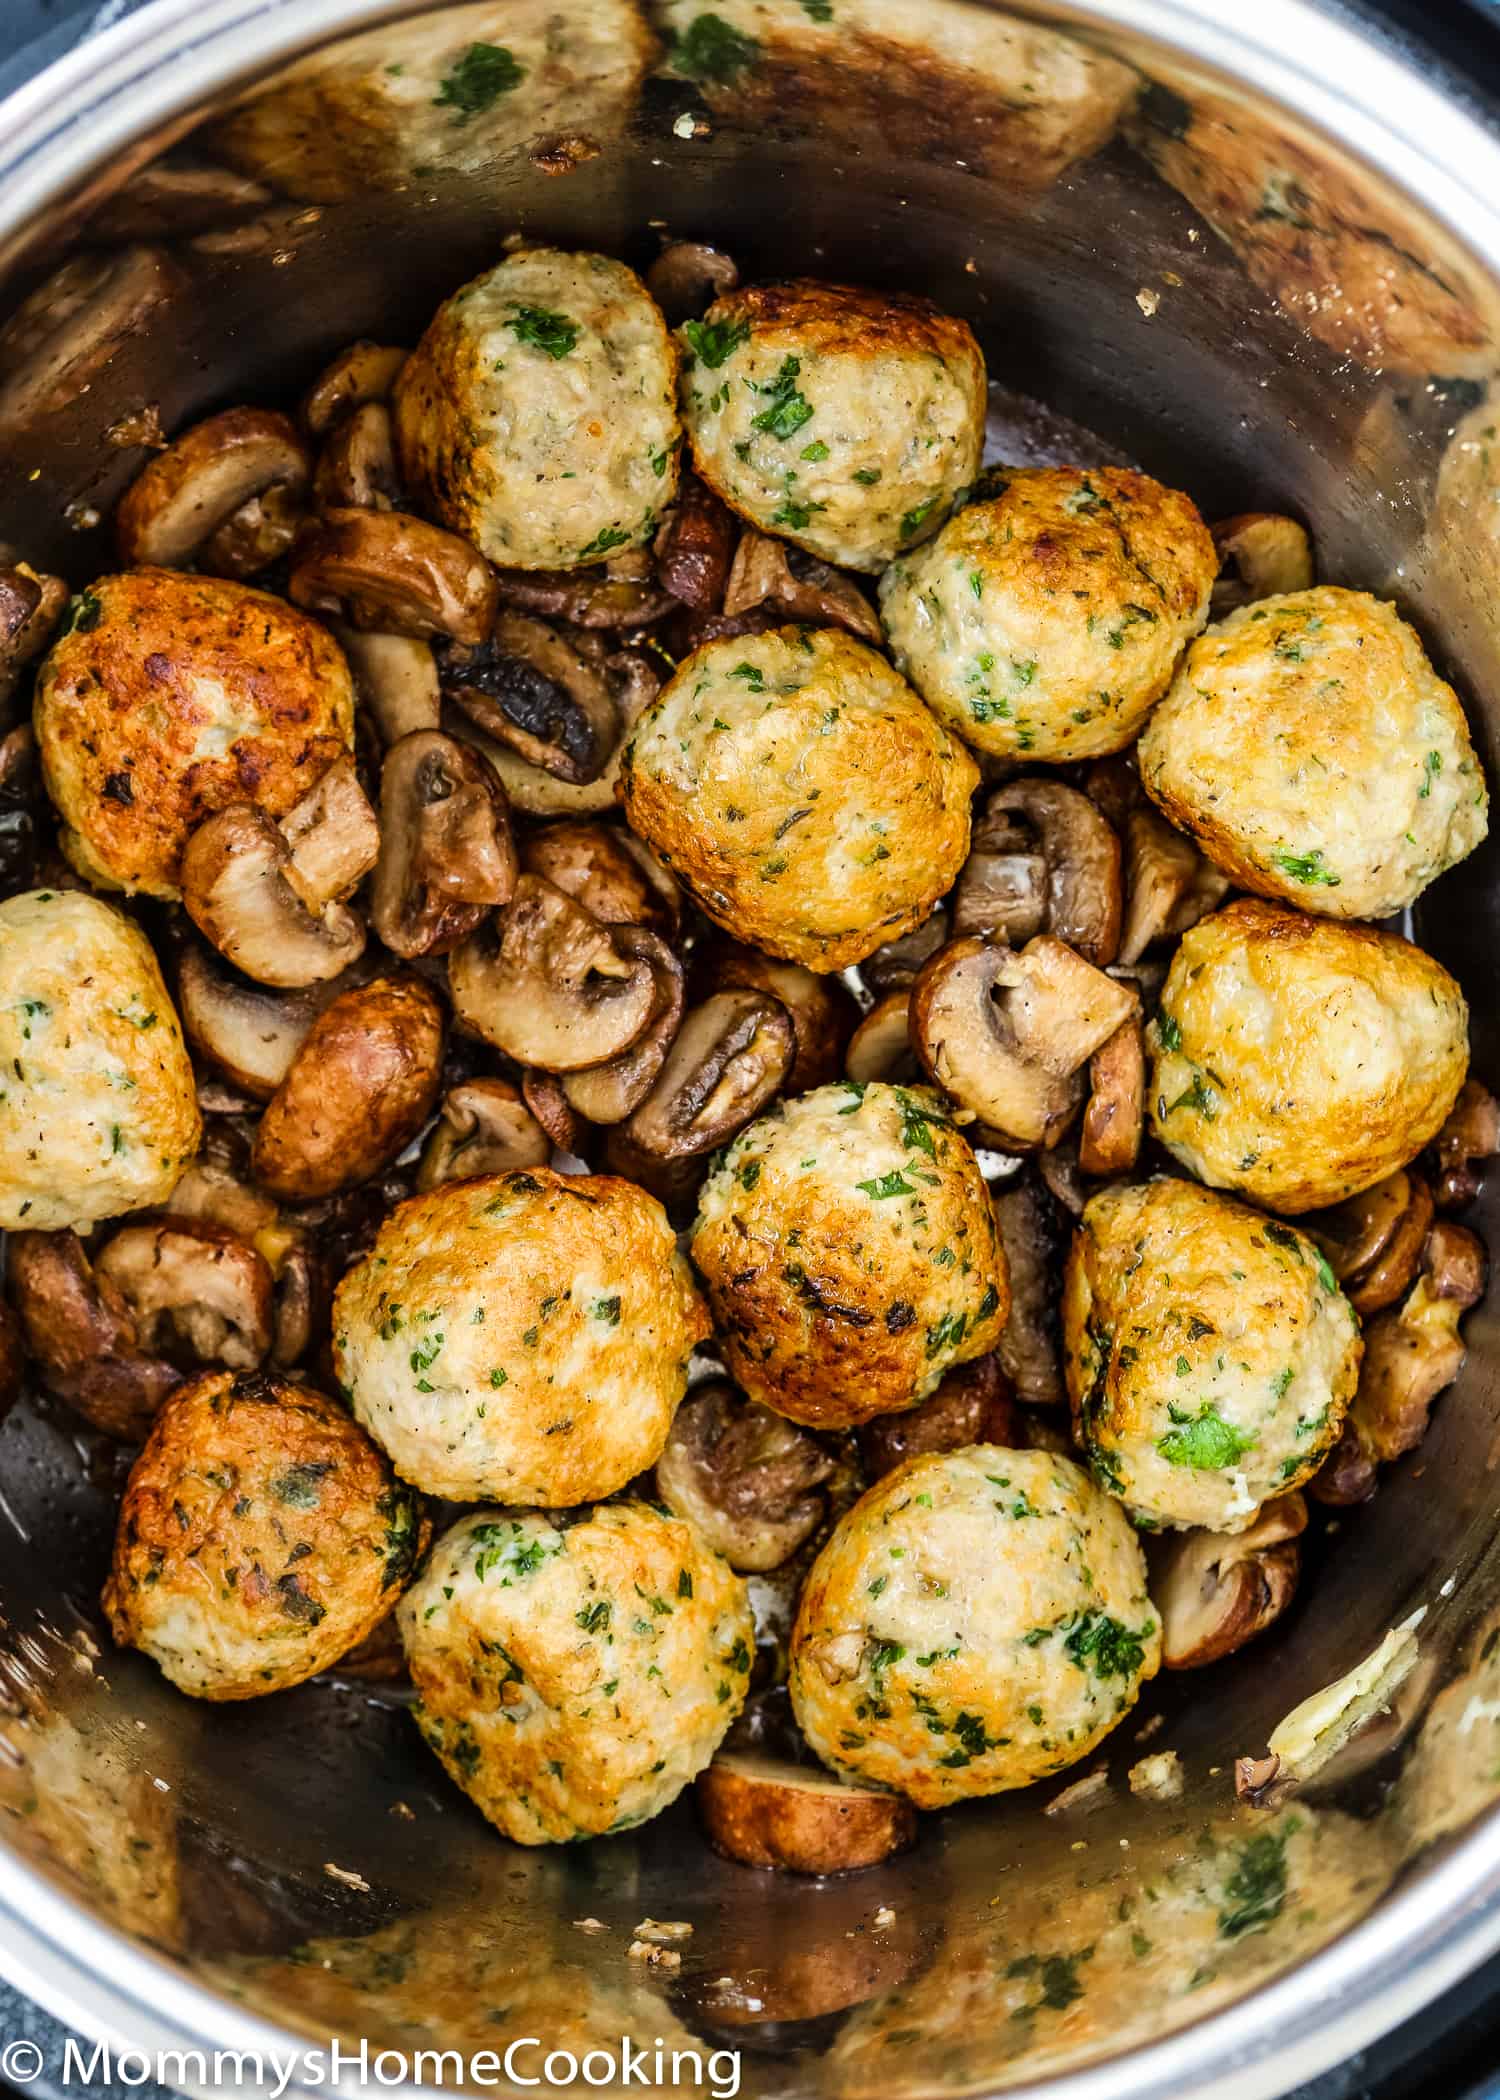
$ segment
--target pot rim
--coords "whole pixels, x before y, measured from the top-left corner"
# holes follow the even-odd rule
[[[1236,2003],[1164,2038],[1082,2069],[1003,2090],[1017,2100],[1169,2100],[1213,2088],[1218,2100],[1269,2100],[1388,2034],[1500,1948],[1500,1804],[1326,1948]],[[1049,0],[1048,18],[1076,29],[1120,29],[1262,94],[1399,186],[1500,278],[1500,135],[1474,114],[1473,96],[1428,54],[1403,54],[1382,25],[1305,0],[1259,0],[1252,19],[1230,19],[1220,0]],[[69,200],[95,170],[149,135],[156,151],[172,122],[339,34],[434,10],[448,0],[157,0],[59,59],[10,97],[0,112],[0,260],[13,255],[16,234]],[[222,1996],[89,1911],[21,1857],[0,1846],[0,1973],[63,2022],[115,2048],[235,2052],[264,2059],[268,2092],[287,2056],[319,2046]],[[219,2092],[222,2082],[182,2077],[183,2090]]]

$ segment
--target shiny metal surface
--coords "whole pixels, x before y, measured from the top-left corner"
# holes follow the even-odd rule
[[[154,402],[168,430],[210,407],[289,393],[355,335],[410,341],[436,301],[518,230],[649,258],[658,230],[719,241],[752,273],[792,268],[923,289],[974,322],[996,381],[993,445],[1000,456],[1064,456],[1082,442],[1187,486],[1207,511],[1291,507],[1313,526],[1325,575],[1397,596],[1467,696],[1491,773],[1500,743],[1500,456],[1489,437],[1500,389],[1500,141],[1355,24],[1297,0],[1101,0],[1012,11],[1046,38],[1010,99],[970,93],[848,27],[870,0],[833,0],[831,25],[789,0],[762,9],[757,63],[714,83],[678,78],[659,47],[611,33],[547,104],[434,127],[430,96],[391,118],[387,68],[553,17],[557,44],[604,0],[420,11],[370,0],[162,0],[38,79],[0,117],[0,314],[83,251],[117,267],[122,243],[148,244],[110,331],[60,358],[50,313],[0,337],[0,542],[83,583],[109,560],[96,522],[141,460],[108,436],[121,416]],[[1485,1652],[1500,1617],[1500,1333],[1490,1305],[1470,1317],[1470,1362],[1421,1449],[1318,1542],[1293,1615],[1244,1659],[1159,1685],[1109,1746],[1110,1796],[1097,1814],[1044,1816],[1045,1789],[931,1821],[915,1854],[846,1884],[792,1885],[717,1861],[683,1804],[653,1827],[587,1848],[525,1853],[490,1834],[424,1754],[395,1699],[327,1681],[253,1706],[213,1709],[179,1699],[140,1658],[110,1651],[95,1605],[120,1466],[60,1412],[25,1402],[0,1426],[0,1967],[62,2017],[119,2041],[268,2049],[289,2036],[366,2035],[386,2046],[496,2047],[496,2035],[667,2038],[743,2049],[746,2092],[896,2097],[1046,2085],[1069,2100],[1278,2093],[1382,2032],[1500,1945],[1500,1656]],[[1236,1808],[1230,1770],[1299,1699],[1341,1676],[1417,1610],[1417,1663],[1382,1716],[1288,1809]],[[1470,993],[1477,1071],[1500,1077],[1500,845],[1491,845],[1424,898],[1417,930]],[[265,184],[174,224],[125,185],[191,134],[191,151]],[[1280,1900],[1254,1930],[1226,1930],[1239,1848],[1267,1832],[1282,1843]],[[649,1979],[624,1951],[643,1915],[695,1923],[680,1977]],[[1153,1805],[1125,1782],[1146,1730],[1184,1764],[1184,1798]],[[306,56],[358,31],[363,79],[309,93]],[[939,41],[963,0],[909,0],[904,33]],[[1041,110],[1057,66],[1086,85]],[[1475,1223],[1494,1240],[1495,1196]]]

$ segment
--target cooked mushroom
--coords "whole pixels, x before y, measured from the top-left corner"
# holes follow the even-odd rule
[[[570,1104],[557,1075],[532,1068],[524,1072],[522,1078],[523,1101],[553,1146],[575,1157],[582,1132],[581,1119]]]
[[[723,601],[734,552],[736,520],[717,496],[696,476],[685,471],[676,502],[657,533],[654,547],[657,575],[664,589],[678,600],[700,611],[716,611]]]
[[[1172,1538],[1153,1552],[1151,1592],[1162,1622],[1164,1666],[1175,1670],[1199,1668],[1230,1655],[1266,1629],[1286,1610],[1296,1590],[1300,1563],[1298,1540],[1308,1521],[1303,1495],[1295,1492],[1265,1504],[1249,1529],[1235,1535],[1195,1529]]]
[[[39,826],[44,807],[36,743],[31,724],[22,722],[0,740],[0,896],[9,895],[32,885],[39,851]]]
[[[477,750],[436,730],[419,730],[392,745],[382,766],[379,852],[371,892],[371,920],[379,937],[392,952],[405,959],[451,951],[477,927],[491,909],[509,901],[517,880],[517,862],[505,794],[492,768]]]
[[[495,575],[483,557],[465,541],[421,519],[398,511],[337,507],[324,510],[299,536],[288,579],[287,593],[296,604],[359,628],[418,637],[446,636],[465,643],[481,643],[489,633],[498,601]]]
[[[236,1123],[221,1120],[208,1124],[198,1156],[189,1163],[173,1189],[165,1209],[175,1218],[201,1221],[218,1226],[262,1253],[261,1235],[276,1235],[280,1214],[279,1205],[249,1183],[249,1143],[243,1131]]]
[[[89,215],[89,239],[120,241],[181,238],[231,223],[260,211],[271,202],[271,193],[263,184],[224,166],[173,154],[154,161],[130,176]]]
[[[704,983],[714,990],[738,988],[760,991],[781,1002],[790,1016],[796,1038],[796,1054],[784,1084],[789,1095],[807,1092],[841,1076],[858,1013],[851,996],[837,978],[819,975],[798,964],[774,959],[735,941],[716,942],[705,963]]]
[[[575,785],[595,780],[616,748],[621,732],[621,718],[602,669],[545,623],[519,613],[501,613],[483,647],[445,650],[439,664],[445,694],[488,735],[511,747],[528,763]]]
[[[812,1534],[827,1514],[826,1498],[815,1490],[835,1473],[835,1460],[812,1433],[744,1397],[725,1381],[714,1380],[694,1388],[679,1408],[655,1472],[657,1493],[675,1514],[687,1520],[737,1570],[757,1573],[782,1566]]]
[[[305,494],[300,486],[273,486],[247,500],[206,540],[196,559],[197,567],[212,574],[238,580],[254,577],[289,552],[306,515]]]
[[[0,332],[0,433],[7,437],[79,399],[132,338],[144,336],[153,316],[182,284],[181,272],[164,249],[153,245],[133,244],[123,248],[80,253],[61,266],[21,303]]]
[[[305,1235],[299,1235],[288,1248],[275,1277],[272,1334],[268,1360],[273,1367],[284,1369],[309,1362],[327,1338],[331,1310],[333,1278],[327,1258]]]
[[[858,967],[860,979],[877,999],[891,992],[909,990],[924,964],[948,942],[952,934],[947,908],[939,907],[928,919],[910,933],[882,945]]]
[[[1479,1080],[1467,1079],[1447,1120],[1435,1141],[1438,1169],[1435,1196],[1438,1207],[1443,1210],[1459,1209],[1476,1198],[1482,1183],[1482,1166],[1500,1151],[1500,1103]]]
[[[603,1134],[601,1170],[638,1183],[663,1204],[674,1226],[683,1229],[690,1223],[711,1162],[709,1153],[670,1158],[660,1157],[631,1142],[628,1123],[605,1127]]]
[[[70,597],[68,585],[59,577],[36,570],[22,562],[14,567],[0,568],[0,710],[4,709],[18,686],[23,672],[48,647]]]
[[[980,1442],[1015,1448],[1018,1424],[1010,1382],[992,1353],[950,1369],[931,1396],[913,1408],[873,1418],[858,1429],[858,1442],[867,1482],[871,1484],[909,1459],[931,1452],[947,1452]]]
[[[119,556],[126,566],[186,567],[196,561],[211,538],[243,507],[275,487],[300,496],[312,472],[306,446],[289,418],[274,411],[241,406],[195,424],[149,460],[119,502],[114,518]]]
[[[383,400],[369,400],[350,410],[326,436],[313,474],[313,494],[320,507],[348,507],[394,510],[399,507],[401,488],[390,409]]]
[[[110,1238],[94,1260],[94,1273],[102,1286],[112,1286],[130,1310],[139,1342],[150,1351],[175,1359],[183,1351],[190,1361],[251,1370],[263,1362],[271,1344],[273,1280],[269,1266],[259,1253],[222,1227],[210,1223],[169,1218],[156,1224],[127,1225]]]
[[[581,784],[567,781],[537,765],[530,764],[505,743],[491,738],[457,706],[448,708],[445,725],[484,752],[495,767],[515,809],[540,818],[593,815],[617,809],[621,755],[630,730],[660,689],[662,668],[638,650],[626,648],[606,656],[599,667],[621,719],[613,750],[597,778]]]
[[[104,1434],[130,1443],[143,1440],[162,1401],[182,1377],[170,1363],[147,1356],[141,1349],[128,1306],[114,1287],[96,1278],[79,1238],[70,1230],[53,1233],[15,1232],[8,1236],[8,1287],[23,1329],[28,1350],[47,1390],[67,1402]]]
[[[435,658],[429,641],[406,635],[385,634],[342,627],[335,630],[354,679],[357,695],[373,721],[382,744],[388,748],[416,730],[437,730],[441,717],[441,691]]]
[[[701,315],[713,300],[734,289],[740,280],[737,266],[728,254],[704,242],[668,241],[645,273],[646,287],[671,325]]]
[[[557,820],[528,835],[521,849],[523,867],[571,896],[603,924],[640,924],[669,938],[677,934],[682,912],[681,892],[674,878],[638,839],[618,826],[586,818]]]
[[[1093,1055],[1090,1065],[1090,1092],[1079,1135],[1079,1165],[1085,1174],[1104,1176],[1128,1172],[1136,1163],[1142,1138],[1146,1076],[1142,1024],[1137,1011]]]
[[[1307,589],[1313,585],[1315,573],[1311,541],[1304,527],[1289,516],[1264,513],[1244,513],[1230,517],[1211,525],[1211,534],[1220,558],[1220,572],[1212,591],[1211,618],[1217,621],[1240,606],[1271,596]]]
[[[497,570],[500,603],[546,620],[556,620],[589,630],[631,631],[655,623],[673,608],[675,599],[650,576],[649,568],[638,567],[645,550],[631,550],[628,555],[577,569],[553,571]]]
[[[406,360],[407,352],[361,339],[339,354],[322,372],[302,401],[300,416],[304,428],[315,438],[323,437],[344,417],[366,402],[387,399]]]
[[[785,541],[743,528],[723,594],[722,612],[731,619],[764,605],[774,606],[786,620],[839,627],[876,646],[884,645],[883,631],[874,607],[852,578],[822,560],[790,547]]]
[[[353,1188],[392,1163],[422,1128],[437,1099],[442,1071],[443,1009],[434,994],[418,979],[387,977],[341,992],[315,1021],[257,1127],[252,1156],[255,1178],[271,1193],[287,1201],[304,1202]]]
[[[784,1084],[795,1054],[795,1029],[786,1008],[775,998],[746,989],[716,992],[688,1013],[673,1043],[655,1086],[623,1126],[631,1144],[662,1159],[699,1155],[723,1145],[764,1107]]]
[[[192,833],[182,856],[183,903],[197,926],[223,955],[260,983],[289,989],[331,979],[350,966],[362,952],[366,934],[358,916],[340,901],[376,862],[380,841],[376,818],[358,783],[352,760],[341,760],[278,825],[253,805],[233,805],[204,820]]]
[[[637,1040],[606,1063],[565,1075],[559,1084],[570,1111],[588,1123],[603,1127],[623,1122],[642,1103],[655,1084],[681,1023],[684,1006],[684,978],[681,963],[659,936],[645,927],[625,925],[616,930],[616,945],[625,956],[646,962],[652,973],[654,995],[650,1018]],[[576,1133],[564,1149],[575,1150]]]
[[[1129,811],[1125,829],[1125,919],[1116,960],[1122,965],[1135,965],[1155,941],[1179,936],[1217,907],[1229,890],[1229,880],[1206,859],[1194,844],[1166,822],[1155,810],[1142,804]]]
[[[1053,1143],[1083,1097],[1082,1065],[1138,1010],[1134,992],[1101,973],[1050,934],[1032,939],[1019,954],[1000,944],[970,938],[953,942],[925,965],[912,991],[912,1038],[929,1076],[1007,1143],[1022,1150]]]
[[[1114,961],[1119,944],[1122,908],[1120,839],[1092,801],[1077,790],[1050,779],[1021,778],[990,794],[953,900],[954,936],[1000,934],[1017,946],[1046,931],[1100,969]]]
[[[294,1057],[316,1018],[341,987],[333,982],[275,993],[222,967],[212,952],[195,943],[185,947],[179,967],[177,1005],[190,1044],[247,1094],[258,1100],[269,1099],[284,1079]]]
[[[910,991],[898,990],[885,995],[863,1018],[850,1038],[845,1057],[845,1076],[862,1086],[875,1082],[910,1084],[926,1077],[910,1037],[909,1019]]]
[[[509,905],[470,936],[449,958],[450,983],[456,1016],[475,1033],[521,1063],[557,1073],[578,1071],[616,1056],[641,1036],[656,1006],[657,992],[650,963],[625,951],[618,928],[606,927],[556,886],[535,875],[522,874]]]
[[[1402,1169],[1339,1205],[1302,1221],[1303,1227],[1317,1243],[1361,1320],[1389,1305],[1406,1292],[1416,1274],[1434,1214],[1433,1196],[1425,1181],[1410,1169]]]
[[[1037,1165],[1041,1180],[1061,1210],[1080,1219],[1093,1191],[1085,1187],[1081,1177],[1076,1144],[1072,1138],[1066,1138],[1037,1155]]]
[[[695,1793],[705,1829],[716,1850],[745,1865],[822,1876],[871,1868],[915,1842],[917,1831],[916,1809],[903,1796],[839,1779],[818,1767],[801,1766],[751,1753],[721,1752],[698,1778]]]
[[[995,1354],[1018,1399],[1032,1407],[1061,1407],[1067,1398],[1061,1368],[1060,1284],[1069,1238],[1066,1217],[1047,1190],[1027,1173],[994,1196],[994,1205],[1010,1276],[1010,1312]]]
[[[514,1085],[501,1078],[479,1078],[448,1089],[436,1123],[425,1144],[417,1176],[417,1188],[424,1192],[447,1182],[548,1163],[552,1143]]]

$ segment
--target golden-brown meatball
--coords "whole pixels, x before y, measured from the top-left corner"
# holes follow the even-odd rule
[[[84,878],[111,887],[177,900],[180,860],[188,835],[206,816],[233,803],[252,803],[276,818],[286,813],[351,746],[354,690],[344,657],[324,628],[277,597],[214,577],[148,568],[100,579],[73,601],[66,624],[38,676],[34,719],[47,788],[64,822],[60,843]]]
[[[821,1759],[863,1781],[893,1787],[926,1808],[1024,1786],[1080,1760],[1124,1717],[1159,1664],[1161,1635],[1147,1592],[1144,1554],[1123,1511],[1070,1460],[1050,1453],[979,1445],[909,1460],[867,1492],[838,1525],[810,1571],[794,1627],[789,1685],[797,1723]]]
[[[335,1298],[334,1337],[336,1372],[355,1412],[407,1479],[431,1493],[462,1501],[495,1500],[562,1508],[610,1495],[658,1458],[685,1387],[688,1358],[709,1330],[706,1315],[661,1205],[641,1188],[610,1176],[571,1176],[535,1167],[444,1185],[400,1205],[384,1223],[369,1255],[345,1277]]]
[[[425,508],[499,564],[548,569],[592,563],[649,540],[661,512],[677,494],[679,426],[676,405],[676,353],[661,315],[633,271],[605,256],[531,247],[509,257],[446,300],[401,372],[394,393],[397,433],[405,477]]]
[[[149,942],[124,914],[86,893],[34,891],[0,902],[0,1144],[0,1228],[47,1231],[79,1226],[165,1200],[199,1144],[201,1125],[193,1075],[176,1015]]]
[[[1468,1065],[1467,1006],[1458,984],[1432,957],[1391,933],[1312,917],[1247,898],[1201,921],[1184,936],[1171,965],[1148,1041],[1153,1061],[1148,1097],[1153,1131],[1184,1165],[1208,1185],[1238,1190],[1274,1211],[1293,1214],[1327,1206],[1370,1186],[1412,1158],[1439,1131],[1462,1085]]]
[[[707,1763],[744,1701],[753,1649],[753,1624],[745,1584],[688,1524],[636,1502],[594,1508],[583,1521],[557,1526],[540,1513],[479,1512],[462,1520],[437,1542],[421,1577],[398,1609],[403,1642],[419,1701],[414,1714],[425,1740],[489,1820],[519,1844],[557,1842],[624,1829],[658,1814]]]
[[[1306,1482],[1335,1442],[1357,1382],[1361,1348],[1357,1318],[1314,1242],[1234,1200],[1181,1179],[1158,1179],[1099,1192],[1085,1209],[1069,1258],[1063,1300],[1065,1370],[1077,1427],[1098,1480],[1150,1524],[1243,1531],[1263,1503]]]
[[[778,1106],[744,1130],[726,1150],[702,1191],[690,1251],[706,1283],[720,1349],[733,1376],[752,1398],[788,1417],[822,1427],[844,1427],[919,1403],[949,1369],[994,1348],[1010,1311],[1007,1267],[989,1194],[972,1153],[930,1089],[840,1082]]]
[[[1143,785],[1172,820],[1195,837],[1211,861],[1245,887],[1332,918],[1380,918],[1409,906],[1430,881],[1470,853],[1487,832],[1487,793],[1457,696],[1433,671],[1417,635],[1391,606],[1359,591],[1322,587],[1261,600],[1237,611],[1194,642],[1139,741]]]
[[[845,967],[922,922],[953,881],[968,851],[970,799],[979,777],[972,761],[879,654],[840,630],[788,628],[710,643],[687,658],[637,725],[624,757],[622,789],[628,821],[687,884],[706,913],[734,935],[776,956],[825,972]]]
[[[196,1376],[166,1401],[127,1482],[103,1601],[115,1640],[147,1653],[180,1690],[214,1701],[240,1700],[287,1688],[328,1667],[366,1636],[392,1606],[421,1552],[424,1528],[416,1496],[396,1480],[380,1451],[337,1403],[307,1384],[261,1374],[219,1372]]]
[[[1120,751],[1132,741],[1153,704],[1167,688],[1182,647],[1204,625],[1219,557],[1191,499],[1140,474],[1117,468],[993,469],[970,502],[927,545],[894,561],[880,581],[881,614],[897,663],[948,726],[981,751],[1045,761],[1072,760]]]
[[[780,534],[828,561],[871,573],[936,529],[978,470],[984,435],[986,380],[983,357],[969,327],[917,297],[799,280],[731,291],[680,331],[684,346],[683,413],[698,473],[733,508],[761,530]]]

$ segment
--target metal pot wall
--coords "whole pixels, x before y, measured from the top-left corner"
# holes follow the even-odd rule
[[[366,0],[160,0],[23,89],[0,120],[0,314],[32,301],[0,338],[0,544],[83,585],[110,560],[99,518],[141,462],[128,417],[153,404],[168,431],[220,404],[288,396],[349,339],[412,340],[439,298],[521,232],[648,259],[661,232],[715,240],[751,275],[792,269],[925,291],[975,325],[995,378],[993,448],[1003,458],[1126,458],[1191,491],[1205,511],[1291,509],[1313,527],[1324,575],[1396,597],[1465,694],[1492,775],[1500,739],[1500,454],[1488,446],[1500,385],[1500,137],[1354,19],[1298,0],[1088,0],[1002,12],[967,0],[514,0],[429,11]],[[748,2093],[919,2096],[1043,2083],[1055,2097],[1278,2093],[1378,2035],[1500,1946],[1500,1495],[1500,1332],[1485,1306],[1471,1317],[1469,1362],[1422,1448],[1318,1546],[1295,1611],[1257,1650],[1206,1672],[1164,1680],[1109,1746],[1110,1791],[1090,1815],[1046,1815],[1035,1791],[934,1820],[914,1854],[846,1883],[792,1885],[715,1859],[683,1804],[654,1826],[589,1847],[525,1853],[498,1840],[439,1778],[396,1701],[348,1680],[225,1709],[187,1703],[102,1634],[96,1601],[117,1480],[64,1413],[24,1399],[0,1427],[0,1968],[65,2020],[135,2045],[270,2049],[334,2033],[400,2049],[497,2047],[497,2035],[741,2048]],[[1287,1806],[1237,1804],[1231,1770],[1301,1698],[1341,1678],[1400,1626],[1402,1676],[1370,1724]],[[1462,979],[1473,1007],[1475,1070],[1500,1078],[1500,847],[1492,843],[1422,899],[1416,933]],[[476,40],[524,49],[526,82],[489,109],[459,110],[432,88]],[[691,1954],[670,1983],[625,1958],[643,1916],[692,1920]],[[1148,1721],[1187,1779],[1180,1799],[1139,1799],[1125,1784]],[[1251,1858],[1267,1870],[1250,1930],[1226,1894]],[[161,170],[206,164],[219,176],[163,182]],[[1473,1221],[1493,1240],[1500,1198]]]

